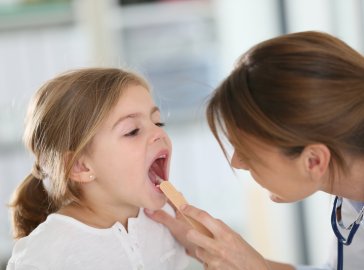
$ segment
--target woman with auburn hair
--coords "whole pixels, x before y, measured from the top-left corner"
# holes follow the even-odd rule
[[[364,228],[362,224],[364,208],[364,57],[342,41],[328,34],[317,32],[300,32],[280,36],[263,42],[253,47],[242,56],[231,73],[214,92],[207,106],[207,120],[212,131],[226,155],[221,136],[225,136],[234,148],[230,163],[233,168],[248,170],[257,183],[269,191],[271,200],[275,202],[293,202],[301,200],[320,190],[336,196],[334,203],[331,221],[337,240],[327,264],[321,267],[305,266],[294,266],[267,260],[252,247],[239,235],[222,222],[213,218],[207,213],[190,205],[183,206],[182,210],[184,214],[197,220],[206,226],[214,236],[210,238],[186,226],[178,219],[172,218],[162,211],[146,211],[151,218],[166,225],[180,242],[184,244],[196,258],[204,262],[205,269],[239,269],[243,270],[286,269],[337,269],[356,270],[364,268]]]

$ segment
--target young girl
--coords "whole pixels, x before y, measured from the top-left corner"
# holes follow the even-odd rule
[[[32,173],[28,175],[16,190],[12,203],[14,229],[17,240],[7,270],[30,269],[34,270],[49,269],[116,269],[183,269],[187,266],[188,260],[184,250],[174,239],[165,227],[147,218],[140,208],[159,209],[165,205],[166,198],[158,187],[157,178],[168,179],[171,150],[171,141],[162,128],[159,109],[155,106],[145,81],[137,75],[119,69],[105,68],[88,68],[69,72],[61,75],[46,83],[35,95],[28,112],[24,137],[25,145],[34,153],[35,161]]]

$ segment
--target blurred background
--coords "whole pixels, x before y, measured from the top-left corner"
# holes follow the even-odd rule
[[[191,203],[210,212],[214,216],[224,221],[244,237],[259,251],[268,258],[299,264],[311,263],[320,264],[325,261],[328,242],[332,236],[329,221],[332,197],[321,193],[315,194],[303,202],[292,204],[275,204],[270,201],[266,191],[257,186],[246,172],[233,172],[207,127],[204,117],[204,106],[209,94],[230,71],[239,55],[256,43],[281,34],[306,30],[316,30],[328,32],[342,39],[362,53],[364,49],[364,9],[362,0],[182,0],[178,1],[114,0],[0,0],[0,269],[4,269],[13,245],[11,234],[9,210],[6,205],[14,189],[31,170],[33,159],[24,149],[21,141],[24,115],[30,97],[44,81],[65,70],[88,66],[113,66],[130,68],[144,75],[152,85],[156,101],[162,109],[169,133],[174,145],[170,179],[184,194]],[[198,263],[192,262],[189,269],[203,269]]]

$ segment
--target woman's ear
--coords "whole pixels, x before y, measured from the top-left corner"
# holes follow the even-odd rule
[[[76,182],[85,183],[93,181],[95,178],[95,176],[90,165],[88,164],[87,159],[84,155],[81,155],[81,157],[74,161],[73,165],[72,165],[69,177],[72,180]]]
[[[312,144],[306,146],[303,151],[301,157],[303,158],[305,170],[311,175],[311,179],[318,180],[322,179],[323,175],[325,175],[329,167],[331,157],[331,153],[329,149],[326,145],[322,144]]]

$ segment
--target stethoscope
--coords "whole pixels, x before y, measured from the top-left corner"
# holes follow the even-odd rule
[[[342,218],[341,207],[342,209],[343,198],[336,196],[335,201],[334,199],[334,204],[331,217],[331,222],[332,228],[337,238],[338,242],[338,251],[337,270],[343,270],[343,245],[347,246],[351,244],[352,240],[360,225],[363,219],[364,213],[364,207],[361,209],[357,218],[353,223],[346,227],[343,223]],[[344,230],[350,231],[346,239],[339,230],[337,224]]]

